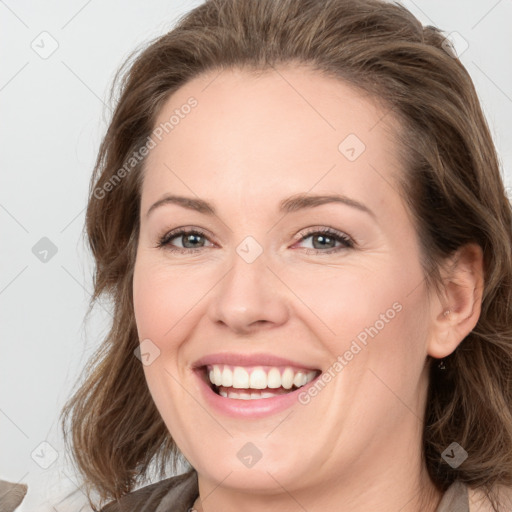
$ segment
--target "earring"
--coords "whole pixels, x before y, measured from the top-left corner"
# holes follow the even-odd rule
[[[442,371],[446,371],[446,366],[444,360],[441,360],[438,364],[437,366],[438,370]],[[448,310],[444,311],[443,315],[446,317],[449,316],[450,312],[449,308]]]

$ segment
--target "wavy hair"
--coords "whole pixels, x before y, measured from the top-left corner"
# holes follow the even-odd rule
[[[495,506],[494,484],[512,485],[512,321],[511,317],[512,271],[512,217],[493,140],[470,76],[440,28],[422,25],[403,5],[376,0],[208,0],[181,17],[171,30],[131,55],[117,73],[111,92],[111,102],[117,87],[119,93],[109,126],[101,144],[92,177],[86,216],[86,236],[95,261],[94,292],[89,311],[99,298],[107,297],[113,306],[113,321],[110,331],[85,368],[62,412],[61,423],[66,443],[86,486],[91,506],[95,507],[89,492],[96,492],[100,500],[117,499],[135,489],[154,464],[162,476],[170,463],[175,465],[181,456],[151,398],[141,364],[133,354],[139,343],[134,317],[132,281],[138,236],[141,178],[145,159],[138,161],[116,186],[111,185],[127,161],[148,140],[161,107],[173,92],[201,73],[238,67],[250,70],[268,70],[280,65],[297,63],[350,84],[382,104],[399,124],[395,134],[403,164],[400,186],[414,222],[422,250],[422,264],[428,286],[439,286],[442,260],[468,242],[476,242],[483,249],[485,278],[481,315],[474,329],[445,361],[446,372],[436,371],[436,362],[429,357],[431,368],[423,434],[423,453],[430,478],[442,492],[456,479],[483,491]],[[443,461],[440,454],[455,440],[470,454],[467,460],[455,470]]]

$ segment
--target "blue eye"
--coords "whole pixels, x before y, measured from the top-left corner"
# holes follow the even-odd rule
[[[319,229],[317,228],[307,233],[302,235],[301,241],[307,240],[308,238],[312,238],[313,249],[307,249],[306,253],[317,253],[319,252],[327,254],[354,247],[354,243],[351,238],[346,235],[345,234],[329,228],[323,228]],[[342,244],[340,246],[336,247],[336,243]]]
[[[302,233],[299,242],[312,238],[313,242],[313,249],[305,248],[306,253],[311,254],[328,254],[340,251],[346,249],[354,248],[355,245],[352,239],[343,233],[337,231],[330,228],[315,228],[306,233]],[[160,238],[157,247],[166,249],[172,252],[177,252],[186,254],[197,253],[202,249],[208,247],[205,243],[208,238],[203,232],[197,229],[180,229],[178,230],[169,232]],[[181,247],[174,245],[173,240],[181,240]]]

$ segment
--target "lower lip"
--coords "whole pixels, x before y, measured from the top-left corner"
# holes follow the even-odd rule
[[[273,397],[247,400],[241,399],[232,399],[219,395],[212,390],[210,386],[205,380],[201,371],[196,371],[201,391],[207,403],[214,409],[225,415],[238,418],[256,418],[268,416],[282,411],[297,403],[299,393],[306,391],[310,386],[314,384],[318,376],[309,383],[294,391]]]

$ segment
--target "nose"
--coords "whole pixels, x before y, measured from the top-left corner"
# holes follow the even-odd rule
[[[210,320],[216,324],[230,329],[238,334],[248,334],[259,329],[269,329],[283,324],[287,321],[289,314],[289,307],[286,292],[286,287],[267,265],[268,261],[264,253],[250,263],[244,260],[238,253],[234,252],[230,268],[215,288],[210,305],[209,312]]]

